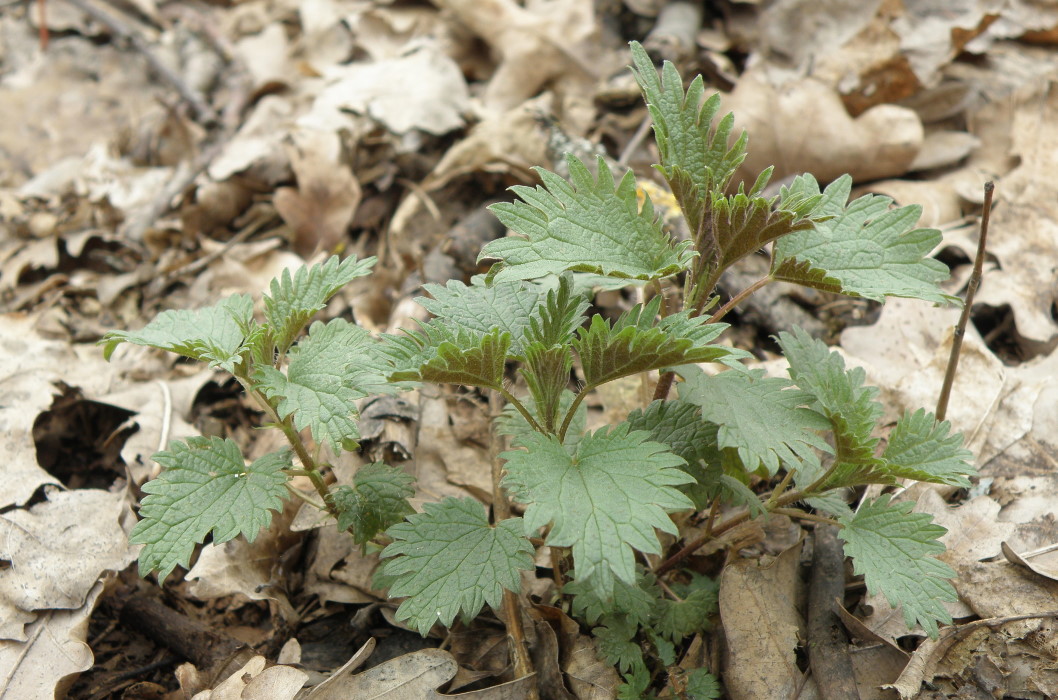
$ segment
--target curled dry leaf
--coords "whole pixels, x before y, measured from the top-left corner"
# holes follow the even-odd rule
[[[337,134],[331,132],[301,131],[292,135],[292,143],[287,144],[289,158],[297,180],[297,188],[283,187],[276,189],[273,200],[277,211],[292,230],[291,246],[303,258],[308,259],[320,251],[333,251],[343,242],[347,228],[361,200],[361,189],[358,181],[350,169],[336,159],[340,149]]]
[[[30,700],[51,700],[56,697],[65,697],[77,674],[91,668],[94,658],[92,651],[87,642],[89,618],[104,587],[103,582],[95,584],[85,597],[83,605],[70,610],[50,610],[42,612],[26,629],[26,642],[6,642],[0,645],[0,676],[3,680],[3,694],[9,697]]]
[[[753,182],[757,174],[770,165],[775,165],[775,179],[794,173],[811,172],[821,181],[830,181],[847,172],[857,181],[897,176],[907,172],[922,146],[924,131],[918,116],[911,110],[893,105],[879,105],[854,118],[850,116],[836,91],[817,79],[807,78],[775,88],[761,72],[751,70],[744,75],[732,93],[724,98],[723,109],[734,112],[737,128],[747,130],[751,135],[750,153],[734,179]]]

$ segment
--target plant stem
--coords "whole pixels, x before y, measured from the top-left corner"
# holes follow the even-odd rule
[[[558,435],[559,442],[564,443],[566,434],[574,416],[580,404],[584,399],[589,391],[595,388],[594,386],[585,386],[576,396],[565,416]]]
[[[707,529],[703,534],[686,545],[655,568],[654,573],[660,576],[675,567],[678,563],[692,554],[709,541],[750,519],[750,512],[746,510],[737,515],[733,516],[711,530]],[[835,460],[834,465],[810,486],[804,489],[785,493],[777,497],[773,496],[764,506],[769,513],[773,512],[795,502],[815,495],[822,484],[827,481],[839,462]]]
[[[780,483],[776,486],[768,500],[764,505],[764,509],[770,512],[775,506],[777,500],[789,486],[793,479],[794,471],[790,468],[786,473]]]
[[[959,360],[960,352],[975,294],[980,284],[983,273],[983,264],[994,189],[994,183],[990,181],[984,184],[984,199],[978,247],[971,276],[968,283],[965,301],[959,320],[954,330],[951,350],[935,414],[937,421],[944,421]]]
[[[505,388],[501,387],[497,389],[500,395],[518,410],[520,414],[524,417],[532,429],[538,432],[547,434],[528,411],[524,405]]]
[[[493,519],[495,523],[508,519],[511,514],[510,504],[501,485],[502,467],[499,456],[503,449],[504,438],[498,431],[495,420],[503,408],[501,392],[493,390],[488,395],[490,416],[493,417],[490,444],[493,499]],[[526,646],[520,602],[516,593],[503,589],[503,607],[508,634],[508,642],[516,676],[520,678],[533,674],[534,670]],[[526,697],[537,698],[535,687],[531,687]]]
[[[501,485],[502,471],[499,455],[504,450],[504,440],[496,426],[496,418],[503,409],[501,395],[495,391],[490,391],[488,395],[489,405],[489,411],[492,422],[490,446],[493,505],[494,522],[498,522],[508,519],[511,515],[510,504]]]
[[[784,515],[790,518],[828,524],[840,527],[840,523],[835,519],[809,513],[799,509],[783,508],[776,508],[770,512],[779,515]]]
[[[274,408],[261,393],[251,386],[247,377],[234,375],[236,379],[269,417],[273,424],[281,430],[302,463],[304,470],[304,475],[309,478],[317,492],[322,498],[328,513],[337,519],[338,513],[331,500],[331,495],[316,462],[309,453],[300,435],[292,423],[289,416],[286,420],[280,419]]]
[[[773,280],[769,275],[760,279],[733,297],[711,316],[708,323],[715,323],[722,319],[728,313],[738,304],[752,294],[765,286]]]

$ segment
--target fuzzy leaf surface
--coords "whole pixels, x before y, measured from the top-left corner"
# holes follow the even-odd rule
[[[414,495],[414,478],[401,469],[377,462],[361,466],[354,476],[353,487],[341,486],[333,491],[335,505],[339,512],[338,529],[351,532],[357,544],[364,545],[385,529],[402,521],[405,517],[415,512],[407,500]]]
[[[269,293],[264,296],[265,313],[268,324],[272,331],[273,341],[280,354],[284,354],[304,327],[318,311],[322,310],[330,298],[353,279],[368,275],[377,258],[372,257],[359,260],[352,256],[341,262],[337,256],[333,256],[326,261],[310,267],[304,266],[291,275],[289,269],[285,270],[279,278],[272,280]]]
[[[895,477],[886,467],[885,460],[874,456],[879,440],[871,435],[883,413],[883,407],[876,399],[878,388],[864,385],[866,374],[862,368],[846,369],[844,359],[821,341],[813,338],[800,328],[790,332],[779,333],[778,340],[790,364],[789,373],[798,387],[812,394],[816,401],[815,407],[830,421],[835,440],[835,458],[838,462],[823,488],[829,488],[876,483],[894,483]]]
[[[968,488],[970,483],[967,477],[976,471],[972,465],[973,453],[962,447],[963,439],[961,434],[950,435],[951,424],[946,421],[938,422],[932,413],[920,409],[913,413],[908,412],[903,415],[891,432],[888,445],[882,455],[891,473],[898,477]]]
[[[245,348],[245,342],[253,327],[253,303],[250,295],[240,294],[226,299],[216,305],[195,310],[170,310],[160,313],[140,331],[124,331],[116,330],[107,332],[99,342],[104,346],[104,357],[109,360],[115,348],[123,342],[157,348],[209,363],[210,367],[220,367],[232,374]]]
[[[573,345],[580,358],[586,384],[592,388],[618,378],[646,371],[684,364],[726,360],[734,361],[747,355],[742,351],[724,346],[710,344],[727,328],[727,324],[708,324],[704,318],[691,318],[688,312],[682,312],[657,320],[656,316],[661,299],[660,294],[645,305],[637,305],[623,314],[613,326],[599,315],[594,316],[589,327],[579,331]]]
[[[422,381],[471,385],[495,389],[502,389],[504,367],[511,345],[511,334],[497,327],[485,334],[451,325],[440,318],[423,325],[418,331],[405,331],[403,336],[386,335],[383,350],[391,364],[390,377],[391,381]]]
[[[292,349],[286,374],[272,367],[259,367],[254,377],[262,391],[271,399],[282,397],[276,409],[282,419],[294,413],[294,422],[299,431],[309,427],[315,440],[331,445],[336,452],[339,448],[352,449],[360,435],[355,420],[358,415],[355,402],[379,389],[387,389],[377,358],[374,340],[368,331],[342,319],[335,319],[327,323],[317,322],[312,325],[307,336]]]
[[[812,448],[830,452],[832,448],[819,436],[818,431],[830,429],[830,423],[824,416],[803,406],[814,399],[810,393],[794,388],[787,379],[764,377],[764,370],[730,370],[710,377],[699,370],[685,372],[685,382],[679,385],[679,397],[701,407],[702,418],[719,426],[717,439],[719,447],[736,449],[740,460],[751,470],[761,463],[772,476],[778,471],[780,460],[791,466],[813,455]]]
[[[717,444],[718,425],[702,421],[699,407],[689,402],[677,399],[654,401],[644,409],[638,409],[629,414],[627,421],[631,430],[644,430],[650,433],[652,440],[666,444],[671,451],[685,460],[684,470],[695,479],[695,483],[679,487],[694,503],[697,509],[708,508],[710,502],[723,489],[722,476],[722,454]],[[759,502],[754,494],[753,500]]]
[[[571,183],[546,169],[536,168],[544,184],[535,188],[516,186],[511,188],[522,201],[494,204],[490,208],[503,223],[519,235],[492,241],[483,248],[479,258],[498,258],[505,266],[495,275],[495,280],[530,279],[566,271],[589,272],[615,277],[648,280],[669,276],[686,268],[693,256],[688,243],[676,243],[662,230],[649,199],[639,208],[633,174],[628,170],[618,183],[602,157],[597,160],[598,178],[593,178],[587,166],[570,154],[567,159],[571,176]]]
[[[637,42],[631,42],[633,73],[639,85],[651,116],[662,165],[658,167],[672,186],[675,179],[674,171],[685,173],[686,186],[672,189],[683,209],[688,203],[705,197],[714,190],[724,189],[745,158],[747,139],[745,131],[729,146],[734,119],[732,114],[727,114],[714,127],[714,120],[720,108],[720,98],[717,93],[704,100],[705,88],[702,76],[697,76],[684,92],[682,79],[674,65],[668,61],[664,61],[661,77],[645,49]]]
[[[129,543],[146,545],[139,556],[139,568],[142,575],[157,570],[161,583],[178,564],[187,567],[194,547],[212,533],[214,543],[221,544],[241,534],[252,542],[260,530],[271,522],[272,510],[281,511],[287,477],[283,470],[292,467],[290,451],[270,453],[246,465],[239,447],[233,440],[216,437],[192,437],[184,441],[172,441],[168,450],[154,454],[153,459],[165,468],[159,477],[146,483],[142,490],[148,494],[142,501],[138,521],[130,534]]]
[[[518,280],[498,281],[488,286],[482,277],[475,277],[470,285],[452,279],[445,286],[430,284],[422,286],[433,298],[420,297],[415,300],[437,317],[454,326],[485,335],[498,328],[511,334],[511,352],[520,356],[524,349],[525,333],[529,327],[532,314],[544,297],[541,287]]]
[[[952,619],[942,602],[957,600],[957,594],[948,580],[956,574],[947,564],[933,558],[946,550],[939,538],[947,532],[945,528],[932,522],[932,516],[925,513],[912,513],[913,502],[890,503],[890,495],[883,495],[876,499],[864,502],[853,516],[838,519],[843,526],[839,534],[844,541],[844,553],[852,558],[855,574],[864,576],[868,591],[873,594],[881,592],[893,607],[902,606],[905,621],[910,629],[917,621],[934,640],[938,635],[938,622],[952,623]]]
[[[942,292],[937,285],[949,277],[948,268],[942,263],[927,256],[942,241],[939,230],[914,228],[921,214],[921,206],[912,205],[891,209],[892,200],[886,196],[864,195],[845,206],[853,183],[850,176],[846,175],[828,185],[812,216],[831,218],[817,221],[812,229],[796,232],[776,242],[772,271],[772,278],[829,291],[881,301],[886,296],[917,298],[938,303],[953,303],[959,300]],[[799,192],[819,192],[818,183],[809,175],[803,175],[791,186]]]
[[[389,592],[391,597],[409,596],[397,609],[397,620],[408,620],[424,637],[436,622],[449,627],[457,614],[474,617],[485,603],[499,608],[503,590],[520,591],[520,570],[532,570],[533,546],[522,534],[523,526],[521,518],[503,520],[495,527],[490,526],[483,505],[471,499],[457,499],[449,497],[438,503],[425,503],[423,513],[409,516],[406,521],[393,526],[386,531],[395,541],[383,550],[383,575],[394,580]]]
[[[660,593],[653,575],[640,573],[634,586],[619,579],[614,580],[613,596],[608,599],[600,598],[590,583],[577,579],[571,581],[564,587],[563,592],[573,596],[572,605],[572,612],[588,624],[593,625],[605,615],[616,614],[624,615],[634,625],[648,625]]]
[[[608,599],[613,595],[615,577],[629,584],[636,583],[633,548],[649,553],[661,553],[654,527],[675,535],[675,526],[666,513],[694,507],[690,500],[675,487],[693,480],[678,467],[684,462],[661,444],[649,441],[647,432],[630,432],[624,424],[585,435],[571,455],[555,437],[535,433],[521,438],[520,444],[528,449],[505,452],[507,474],[503,482],[518,501],[527,505],[525,516],[526,534],[550,523],[552,527],[547,539],[549,545],[572,547],[577,577],[591,584],[600,597]]]

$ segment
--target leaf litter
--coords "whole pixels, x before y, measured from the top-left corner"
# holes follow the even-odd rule
[[[537,185],[531,166],[559,166],[552,142],[593,139],[637,169],[652,158],[632,137],[642,115],[600,99],[602,82],[629,63],[624,41],[646,34],[659,8],[650,3],[526,2],[404,4],[332,1],[183,8],[148,1],[105,7],[147,50],[117,40],[115,28],[64,3],[45,3],[48,48],[38,46],[39,14],[20,3],[0,7],[0,95],[8,118],[0,128],[0,344],[5,360],[0,425],[7,451],[3,520],[9,529],[0,577],[0,674],[8,697],[115,697],[131,682],[113,670],[147,662],[142,639],[113,623],[121,597],[150,595],[152,585],[136,579],[128,537],[143,483],[157,471],[149,456],[176,437],[235,438],[260,459],[275,449],[260,442],[255,413],[210,388],[212,374],[173,364],[148,350],[124,345],[107,365],[93,344],[107,328],[139,329],[160,310],[194,310],[232,293],[246,293],[260,316],[266,281],[316,255],[342,250],[380,257],[386,284],[354,282],[322,311],[324,320],[355,317],[368,328],[393,329],[425,281],[422,260],[451,226],[495,200],[509,184]],[[887,2],[853,3],[836,13],[785,0],[767,6],[725,2],[698,32],[700,55],[714,67],[727,109],[754,139],[744,174],[776,163],[776,177],[808,170],[823,182],[850,171],[857,187],[926,209],[918,225],[942,227],[941,255],[959,281],[977,233],[964,222],[979,213],[981,183],[999,183],[988,270],[974,310],[949,418],[977,456],[976,498],[962,499],[950,489],[897,493],[949,529],[945,556],[961,600],[946,605],[958,624],[938,642],[923,641],[909,663],[855,663],[863,697],[880,697],[883,682],[914,698],[925,680],[946,693],[968,683],[992,692],[1054,694],[1058,681],[1044,659],[1058,655],[1054,621],[1003,618],[1058,608],[1044,548],[1058,540],[1056,493],[1053,276],[1054,129],[1055,14],[1032,3],[969,2],[945,14]],[[323,526],[297,537],[271,528],[254,541],[207,544],[169,590],[188,605],[208,601],[206,620],[221,631],[255,628],[265,651],[283,644],[279,621],[308,629],[351,605],[359,606],[357,626],[340,631],[353,650],[327,661],[324,643],[302,644],[301,670],[260,659],[194,697],[293,697],[315,674],[332,672],[375,634],[388,641],[367,654],[391,697],[430,697],[459,672],[487,674],[468,692],[491,698],[523,696],[506,669],[475,666],[480,647],[452,654],[407,648],[411,638],[370,580],[379,560]],[[719,607],[728,639],[727,694],[761,698],[754,669],[768,668],[765,690],[797,683],[800,539],[779,547],[776,533],[752,527],[725,540],[746,555],[778,557],[779,565],[727,567]],[[831,327],[848,363],[881,388],[894,425],[903,409],[934,403],[951,337],[952,311],[891,299],[880,312],[862,303],[835,314],[825,293],[807,306]],[[407,411],[380,412],[385,428],[364,443],[398,446],[425,502],[449,496],[489,501],[488,452],[480,438],[487,408],[472,394],[418,392]],[[555,607],[536,605],[537,668],[558,697],[611,697],[618,680],[574,622]],[[63,479],[91,467],[77,462],[49,474],[38,439],[47,416],[64,436],[78,432],[82,444],[121,443],[101,451],[110,475],[104,487],[63,487]],[[908,637],[881,595],[846,599],[863,620],[853,657],[877,655],[861,636]],[[96,411],[57,413],[56,395],[113,407],[131,416],[99,440]],[[765,617],[742,622],[732,592],[760,588]],[[208,97],[219,123],[202,123],[179,92]],[[744,313],[747,339],[785,330],[783,318],[753,327],[752,299]],[[169,691],[190,674],[169,671],[139,676]],[[151,75],[146,52],[170,67],[179,85]],[[344,676],[364,693],[376,680],[363,671]],[[608,296],[616,320],[635,300]],[[1003,546],[1034,564],[1033,571],[1004,559]],[[335,473],[352,484],[358,464],[345,463]]]

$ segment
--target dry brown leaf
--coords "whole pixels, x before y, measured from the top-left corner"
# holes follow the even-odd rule
[[[925,489],[918,500],[913,512],[929,513],[935,522],[949,530],[941,539],[947,550],[937,557],[955,568],[969,564],[1000,555],[1002,543],[1010,537],[1016,527],[1013,522],[999,522],[1000,504],[988,496],[979,496],[956,507],[949,506],[934,489]]]
[[[746,160],[736,176],[736,180],[754,180],[759,172],[774,164],[774,179],[790,174],[812,172],[818,180],[826,182],[848,172],[857,181],[897,176],[906,173],[920,150],[924,137],[922,123],[913,111],[893,105],[882,105],[872,108],[855,118],[850,116],[836,91],[822,81],[812,78],[789,82],[778,88],[772,86],[761,71],[750,70],[743,75],[733,92],[724,97],[722,110],[734,112],[737,129],[747,129],[751,139]]]
[[[534,95],[549,81],[562,78],[576,80],[588,89],[602,74],[599,55],[588,58],[586,51],[595,41],[597,33],[593,3],[587,0],[560,0],[556,2],[529,2],[524,7],[512,0],[438,0],[435,4],[453,14],[458,20],[488,44],[501,59],[483,95],[484,106],[488,112],[501,113],[508,111]]]
[[[237,671],[211,690],[206,690],[194,695],[192,700],[293,700],[309,677],[305,672],[290,666],[275,665],[267,667],[268,661],[262,656],[255,656]]]
[[[290,550],[301,541],[301,535],[290,530],[289,523],[300,505],[293,499],[287,499],[283,514],[275,514],[268,528],[260,532],[252,543],[240,536],[221,545],[207,544],[201,550],[194,566],[184,578],[192,583],[188,593],[202,601],[233,594],[241,594],[252,600],[272,600],[276,602],[281,618],[293,623],[297,615],[282,586],[290,558]]]
[[[438,697],[436,689],[455,676],[457,669],[456,661],[448,652],[438,649],[425,649],[398,657],[353,676],[344,676],[342,684],[329,687],[327,694],[313,695],[311,700],[325,700],[331,698],[376,698],[380,700],[415,700]]]
[[[435,135],[442,135],[465,126],[464,114],[469,108],[469,93],[463,74],[453,60],[440,51],[436,43],[423,41],[419,46],[407,47],[402,56],[370,63],[356,63],[332,66],[323,71],[325,86],[318,94],[314,110],[322,110],[323,104],[333,110],[351,111],[378,121],[395,134],[401,135],[416,130]]]
[[[292,143],[288,143],[288,155],[297,180],[297,188],[283,187],[276,189],[273,200],[277,211],[292,230],[291,244],[296,253],[306,259],[313,257],[316,253],[333,251],[344,242],[346,230],[361,200],[361,187],[350,169],[338,160],[340,145],[338,135],[332,132],[300,131],[292,134]]]
[[[12,565],[0,572],[0,639],[27,641],[22,628],[27,613],[41,610],[76,609],[83,606],[96,583],[106,571],[121,571],[136,558],[135,551],[129,546],[123,525],[128,519],[129,506],[125,492],[112,493],[91,488],[74,491],[51,491],[47,500],[28,509],[10,510],[0,517],[0,557]]]
[[[65,697],[67,690],[76,678],[75,674],[91,669],[94,658],[87,641],[89,618],[104,587],[100,581],[88,592],[81,606],[71,610],[44,610],[26,629],[26,643],[2,641],[0,647],[0,697],[21,700],[52,700],[57,697]]]
[[[997,182],[997,190],[1002,202],[993,210],[989,236],[989,252],[998,260],[999,268],[986,277],[977,296],[977,302],[997,306],[1008,305],[1012,308],[1019,333],[1030,340],[1046,342],[1058,337],[1058,323],[1053,315],[1057,297],[1053,283],[1058,257],[1058,154],[1058,92],[1049,80],[1017,95],[1015,116],[1010,127],[1013,140],[1012,154],[1020,158],[1020,165]]]
[[[764,566],[756,560],[740,559],[727,563],[720,578],[719,608],[728,647],[724,685],[734,700],[769,697],[792,697],[801,682],[802,674],[797,665],[795,649],[804,637],[803,622],[797,610],[799,579],[797,572],[801,547],[798,543]]]

